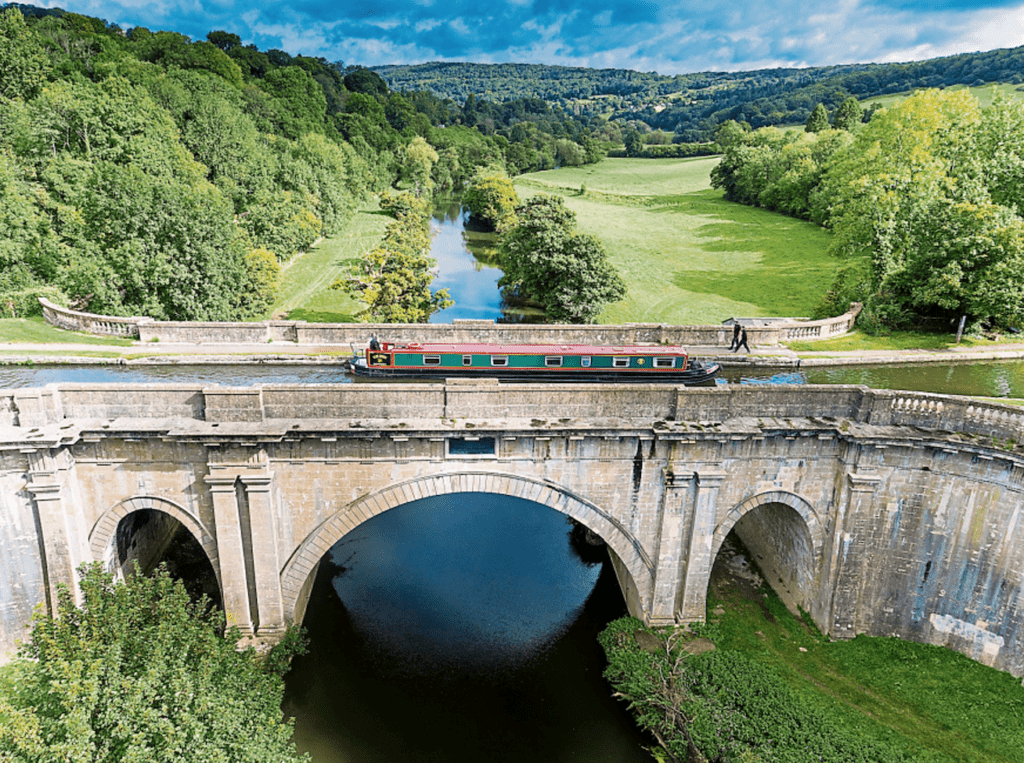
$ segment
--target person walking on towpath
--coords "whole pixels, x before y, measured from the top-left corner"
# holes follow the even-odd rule
[[[732,338],[729,346],[729,350],[733,350],[739,347],[739,339],[741,327],[738,322],[733,324],[733,329]]]
[[[749,354],[750,350],[748,343],[747,333],[745,329],[741,327],[738,333],[739,339],[737,343],[733,352],[737,352],[741,347],[745,349]]]

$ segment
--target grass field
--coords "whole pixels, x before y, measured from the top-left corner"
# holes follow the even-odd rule
[[[716,324],[730,317],[807,316],[818,303],[840,262],[826,255],[830,235],[812,224],[723,200],[719,191],[710,189],[709,174],[718,158],[648,160],[608,158],[596,165],[535,173],[515,178],[516,190],[523,199],[538,193],[560,194],[577,214],[578,228],[602,240],[611,261],[626,282],[629,294],[623,301],[607,307],[600,317],[601,323],[640,322],[680,324]]]
[[[944,89],[952,91],[966,89],[976,97],[983,108],[990,106],[996,93],[1006,94],[1015,99],[1024,99],[1024,91],[1020,90],[1021,86],[1013,84],[989,84],[981,86],[970,87],[960,86],[952,86]],[[911,93],[906,92],[868,98],[861,101],[864,107],[874,103],[878,103],[887,108],[907,98]]]
[[[337,236],[323,240],[308,252],[290,262],[283,271],[279,296],[267,317],[314,322],[352,322],[359,306],[356,301],[341,291],[329,289],[330,284],[337,279],[346,263],[374,247],[380,240],[387,223],[391,218],[373,205],[359,210],[345,230]]]
[[[709,620],[720,633],[719,646],[741,652],[775,669],[807,702],[832,708],[835,717],[912,756],[914,760],[935,763],[1024,763],[1024,691],[1019,680],[944,648],[887,638],[858,637],[849,641],[831,641],[805,620],[794,617],[767,585],[753,591],[734,586],[713,585],[709,600]]]
[[[63,330],[46,323],[41,316],[27,318],[14,318],[0,319],[0,342],[9,343],[64,343],[118,346],[131,346],[134,342],[129,339],[93,335]]]

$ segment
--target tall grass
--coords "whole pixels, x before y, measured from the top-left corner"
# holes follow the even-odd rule
[[[840,723],[905,751],[915,760],[936,763],[1024,763],[1024,687],[1010,674],[995,670],[945,648],[888,638],[860,636],[850,641],[830,641],[805,619],[795,618],[767,585],[751,596],[736,589],[718,587],[709,598],[709,620],[717,633],[718,648],[738,651],[774,668],[808,703],[829,709]]]

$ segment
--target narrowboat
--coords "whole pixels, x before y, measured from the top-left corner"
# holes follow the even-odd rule
[[[358,376],[384,378],[450,378],[483,377],[520,381],[661,382],[694,385],[712,383],[721,366],[692,360],[683,348],[664,346],[519,345],[504,345],[461,343],[379,343],[373,339],[364,354],[355,356],[349,363],[350,372]]]

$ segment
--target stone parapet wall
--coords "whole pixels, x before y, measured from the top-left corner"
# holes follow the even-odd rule
[[[140,327],[155,322],[149,317],[128,317],[106,316],[76,311],[56,305],[41,296],[39,299],[43,309],[43,317],[48,323],[62,329],[98,335],[131,337],[138,338],[140,334]]]
[[[682,326],[659,324],[588,325],[502,324],[487,320],[458,320],[451,324],[309,323],[302,321],[224,322],[179,322],[157,321],[147,318],[122,318],[91,315],[60,308],[42,299],[45,320],[61,328],[99,334],[133,336],[144,342],[204,344],[240,344],[286,342],[316,346],[365,347],[371,334],[385,342],[474,342],[496,344],[556,344],[623,345],[648,344],[683,346],[715,346],[729,344],[733,327],[728,325]],[[851,331],[862,306],[855,303],[845,315],[817,321],[781,320],[765,325],[747,325],[749,343],[756,346],[773,346],[794,341],[811,341],[835,337]]]
[[[58,384],[44,388],[0,391],[0,426],[39,426],[64,420],[171,417],[223,423],[289,420],[428,419],[432,418],[555,421],[566,418],[663,420],[713,423],[739,418],[800,418],[841,419],[878,426],[908,426],[971,438],[986,438],[1009,450],[1024,441],[1024,411],[1020,407],[948,395],[872,389],[855,385],[724,385],[712,388],[693,388],[664,384],[521,384],[482,380],[395,384],[275,385],[236,388],[193,384]]]

